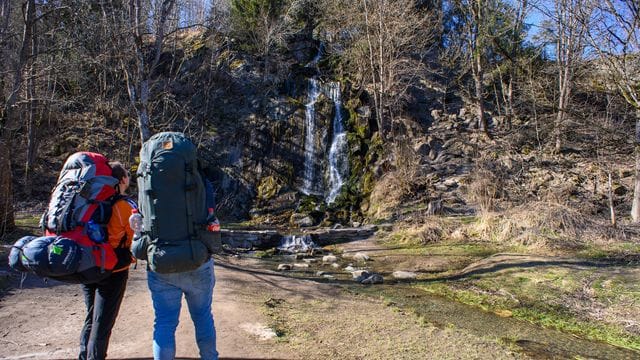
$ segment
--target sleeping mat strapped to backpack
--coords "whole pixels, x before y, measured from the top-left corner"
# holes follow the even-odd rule
[[[59,176],[47,209],[43,215],[40,224],[46,234],[42,237],[28,236],[19,239],[12,247],[9,258],[9,265],[16,270],[71,283],[92,283],[100,281],[110,275],[117,263],[117,257],[114,250],[108,242],[106,226],[111,216],[111,206],[116,194],[115,186],[119,181],[113,177],[106,157],[96,153],[80,152],[72,155],[67,159]]]

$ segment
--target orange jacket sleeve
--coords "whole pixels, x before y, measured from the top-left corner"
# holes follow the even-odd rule
[[[109,244],[114,248],[121,247],[130,248],[131,246],[133,235],[133,231],[129,225],[129,218],[134,207],[127,199],[122,199],[117,201],[112,207],[112,214],[109,222],[107,226],[107,231],[109,239]]]

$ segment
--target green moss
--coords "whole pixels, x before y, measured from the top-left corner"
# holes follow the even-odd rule
[[[265,251],[260,250],[255,252],[254,255],[257,258],[262,259],[271,258],[275,253],[275,248],[270,248],[272,249],[264,250]]]
[[[558,311],[554,312],[548,309],[544,309],[519,307],[513,310],[513,317],[525,320],[548,327],[586,337],[590,339],[602,341],[615,345],[636,350],[640,350],[640,336],[634,336],[624,332],[615,327],[600,323],[598,324],[577,320],[571,316]]]
[[[229,68],[234,71],[245,65],[245,61],[240,59],[235,59],[230,63]]]
[[[640,337],[624,330],[621,326],[588,319],[582,316],[577,316],[567,302],[558,300],[567,298],[580,297],[586,286],[591,285],[602,302],[612,305],[629,301],[629,294],[637,294],[639,289],[630,279],[637,275],[632,273],[625,277],[611,279],[607,272],[598,273],[594,270],[579,271],[566,269],[550,268],[534,270],[525,270],[515,268],[503,270],[490,276],[476,276],[453,282],[437,282],[417,285],[416,287],[429,293],[441,296],[491,312],[509,314],[515,318],[589,338],[640,351]]]
[[[20,217],[15,219],[15,225],[18,227],[39,228],[39,224],[41,216],[39,215],[28,215],[30,216]]]
[[[273,176],[268,176],[263,178],[262,178],[258,186],[258,198],[263,200],[267,200],[275,197],[279,191],[282,185],[280,180]]]

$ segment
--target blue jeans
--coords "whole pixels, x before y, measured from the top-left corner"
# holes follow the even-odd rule
[[[209,260],[197,269],[189,272],[162,274],[148,271],[148,284],[151,294],[155,315],[153,338],[153,355],[156,360],[174,359],[176,351],[175,338],[175,332],[178,325],[182,296],[184,294],[195,329],[196,340],[199,350],[201,359],[208,360],[218,360],[218,355],[216,348],[216,335],[212,311],[212,300],[215,277],[213,267],[213,260]]]

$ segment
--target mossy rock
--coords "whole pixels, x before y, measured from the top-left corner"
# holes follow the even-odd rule
[[[258,198],[264,200],[268,200],[276,196],[282,187],[282,181],[274,176],[268,176],[261,179],[258,188]]]

